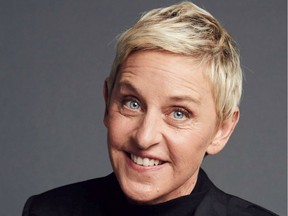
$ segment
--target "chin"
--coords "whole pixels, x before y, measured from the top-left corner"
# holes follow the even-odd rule
[[[131,181],[131,183],[129,179],[127,182],[127,178],[123,177],[126,180],[122,183],[120,178],[119,180],[120,186],[122,190],[130,202],[140,204],[156,204],[160,202],[158,197],[159,189],[158,187],[151,183],[147,184],[136,182]]]

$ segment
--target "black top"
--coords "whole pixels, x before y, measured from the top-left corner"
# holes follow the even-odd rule
[[[152,205],[144,205],[132,204],[127,200],[120,187],[114,174],[104,177],[57,188],[39,195],[31,197],[26,203],[23,212],[23,216],[93,216],[131,215],[144,216],[184,216],[186,215],[203,216],[207,215],[212,216],[271,216],[275,214],[263,208],[234,196],[226,194],[214,186],[203,170],[200,170],[197,182],[194,189],[190,195],[177,198],[160,204]]]
[[[108,202],[108,207],[107,209],[110,213],[110,215],[118,215],[121,211],[121,215],[133,215],[132,214],[139,216],[148,216],[146,215],[153,216],[159,216],[166,215],[164,216],[183,215],[194,215],[195,211],[207,192],[208,192],[212,185],[203,170],[199,172],[199,173],[197,182],[194,189],[190,195],[180,197],[160,204],[152,205],[147,205],[133,204],[126,200],[125,197],[119,197],[119,199],[113,203]],[[121,190],[117,191],[122,194]]]

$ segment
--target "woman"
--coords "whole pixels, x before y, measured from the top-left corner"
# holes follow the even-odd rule
[[[106,103],[104,123],[107,128],[109,154],[114,173],[108,176],[55,189],[29,199],[24,207],[23,215],[158,215],[257,215],[276,215],[271,212],[249,202],[223,192],[215,187],[201,168],[201,164],[205,156],[216,154],[224,148],[239,119],[239,103],[241,95],[242,77],[238,53],[232,38],[210,14],[191,3],[186,2],[154,10],[147,13],[131,28],[122,34],[118,41],[116,54],[111,73],[104,84],[104,96]]]

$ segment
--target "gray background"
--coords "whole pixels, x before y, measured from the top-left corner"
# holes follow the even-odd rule
[[[102,96],[102,84],[109,71],[114,55],[115,36],[138,20],[139,13],[160,6],[164,6],[177,1],[109,0],[104,1],[82,0],[0,0],[0,163],[0,216],[20,215],[25,201],[30,195],[39,193],[58,186],[108,174],[111,170],[107,154],[105,129],[102,123],[104,107]],[[219,19],[230,32],[238,43],[242,54],[242,63],[245,73],[244,94],[241,106],[241,121],[224,151],[216,156],[208,157],[204,164],[206,170],[217,185],[227,192],[237,195],[270,209],[281,215],[286,215],[287,191],[286,159],[287,155],[286,138],[286,99],[287,21],[286,17],[287,3],[283,0],[199,0],[194,2],[208,10]]]

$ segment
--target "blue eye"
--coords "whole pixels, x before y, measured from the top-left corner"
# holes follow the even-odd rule
[[[182,111],[177,111],[173,112],[173,117],[176,119],[182,119],[186,116],[185,115]]]
[[[127,101],[126,104],[129,108],[135,110],[140,108],[140,106],[138,102],[136,101],[132,101],[134,100],[130,101]]]

